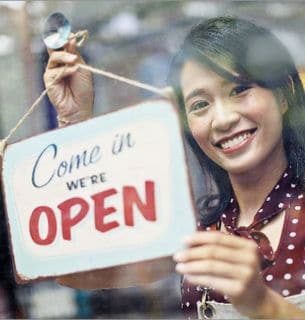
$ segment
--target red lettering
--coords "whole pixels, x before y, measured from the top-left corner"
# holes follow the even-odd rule
[[[135,226],[135,206],[138,210],[147,221],[156,221],[155,184],[153,181],[145,181],[145,199],[141,199],[136,188],[131,186],[124,186],[122,190],[123,210],[125,226]],[[54,242],[57,235],[57,224],[55,212],[49,206],[40,206],[32,211],[29,223],[30,236],[35,243],[41,245],[48,245]],[[78,224],[85,218],[89,211],[89,205],[88,201],[80,197],[73,197],[61,203],[57,206],[61,214],[61,218],[62,236],[64,240],[71,240],[72,228]],[[96,230],[104,233],[120,226],[120,223],[113,218],[106,221],[106,217],[117,212],[116,206],[106,206],[106,199],[119,193],[116,189],[112,188],[98,193],[91,196],[94,203],[94,222]],[[47,226],[47,235],[43,238],[40,233],[40,218],[45,214]]]
[[[55,214],[51,208],[46,206],[38,206],[32,213],[29,223],[30,234],[33,241],[38,244],[41,245],[47,245],[51,244],[54,240],[56,236],[57,230],[57,226]],[[47,235],[45,239],[42,239],[39,232],[39,223],[41,216],[44,213],[47,219],[48,223],[48,231]]]
[[[62,219],[62,231],[63,239],[67,240],[71,240],[71,231],[72,227],[79,223],[86,215],[87,214],[89,209],[89,205],[86,200],[83,199],[79,197],[75,197],[65,201],[58,205],[58,207],[61,211]],[[71,217],[71,209],[75,206],[80,206],[80,209],[78,213],[73,217]]]
[[[94,200],[95,206],[95,225],[96,229],[102,232],[106,232],[119,226],[119,224],[117,221],[113,221],[106,223],[104,221],[105,216],[109,215],[117,211],[114,207],[109,207],[105,208],[105,198],[109,197],[115,194],[117,194],[117,190],[113,188],[96,194],[90,197]]]
[[[124,210],[125,224],[129,226],[134,226],[134,222],[133,205],[135,204],[146,220],[151,221],[156,221],[155,199],[154,186],[154,182],[150,181],[146,181],[145,184],[146,203],[142,202],[135,188],[131,186],[127,186],[123,187],[123,194]]]

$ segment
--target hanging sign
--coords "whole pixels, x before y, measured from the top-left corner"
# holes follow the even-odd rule
[[[17,278],[22,281],[36,279],[42,277],[52,277],[79,272],[104,268],[169,256],[183,247],[182,238],[195,230],[194,212],[190,190],[185,157],[177,111],[169,101],[163,100],[147,101],[147,102],[64,128],[48,132],[8,146],[3,159],[3,179],[8,222],[15,267]]]

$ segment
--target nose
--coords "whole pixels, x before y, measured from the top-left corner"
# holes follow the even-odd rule
[[[214,104],[213,112],[213,116],[211,125],[212,129],[222,131],[228,131],[238,123],[240,119],[240,114],[235,110],[234,110],[233,106],[228,103],[225,103],[224,101],[220,101]]]

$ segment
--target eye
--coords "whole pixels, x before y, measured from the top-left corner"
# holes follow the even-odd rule
[[[205,108],[210,104],[206,101],[198,101],[194,103],[190,106],[189,112],[193,112],[204,109]]]
[[[235,96],[241,94],[246,91],[252,88],[250,87],[252,86],[246,85],[237,85],[239,86],[234,87],[230,93],[230,96]]]

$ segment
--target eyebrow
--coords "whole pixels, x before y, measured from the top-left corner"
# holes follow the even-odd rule
[[[185,102],[186,102],[191,99],[197,96],[202,95],[209,95],[209,94],[205,89],[201,88],[197,88],[190,92],[185,98]],[[233,81],[229,81],[225,79],[224,79],[221,84],[222,87],[229,85],[232,83],[234,83]],[[243,83],[248,84],[250,83],[246,81]],[[236,83],[238,83],[237,81]]]

